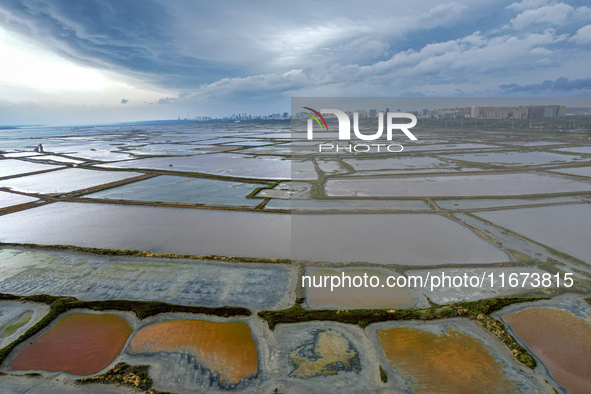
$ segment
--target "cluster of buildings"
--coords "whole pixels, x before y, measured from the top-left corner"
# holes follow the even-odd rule
[[[514,106],[508,107],[476,106],[457,108],[450,108],[438,109],[431,111],[423,110],[428,112],[422,115],[438,119],[457,118],[476,118],[499,119],[535,119],[550,118],[566,116],[566,106],[554,105],[543,105],[541,106]]]
[[[274,113],[266,115],[254,115],[245,113],[239,114],[232,114],[231,116],[227,116],[219,118],[215,118],[208,116],[197,116],[193,118],[188,116],[182,119],[178,116],[178,121],[221,121],[231,121],[254,120],[288,120],[291,118],[288,112],[281,113]]]
[[[591,115],[591,108],[570,108],[567,110],[566,106],[556,105],[541,105],[535,106],[512,106],[504,107],[482,106],[459,107],[453,108],[443,108],[431,110],[425,109],[418,111],[407,111],[418,117],[432,119],[474,118],[493,119],[535,119],[552,118],[570,115]],[[239,114],[234,114],[221,118],[214,118],[207,116],[198,116],[193,119],[184,118],[184,120],[209,121],[212,120],[231,120],[235,121],[248,120],[288,120],[292,118],[288,112],[274,113],[266,115],[253,115],[245,113]],[[378,109],[359,109],[355,111],[345,111],[347,115],[352,119],[354,112],[358,113],[359,118],[376,118],[378,114]],[[297,118],[307,117],[306,112],[300,112],[293,115]],[[322,115],[328,118],[337,116],[331,113]],[[394,112],[408,112],[398,109],[393,109]],[[392,111],[387,107],[383,112],[387,113]]]
[[[477,106],[435,109],[433,110],[424,109],[421,111],[408,111],[418,117],[436,119],[469,118],[508,119],[537,119],[558,117],[567,115],[566,106],[554,105],[543,105],[539,106],[515,106],[507,107]],[[377,109],[362,110],[361,109],[354,111],[345,111],[351,119],[354,112],[358,113],[359,118],[376,118],[378,113]],[[305,116],[305,112],[295,114],[296,118]],[[333,114],[323,114],[326,118],[337,117]],[[390,108],[386,108],[385,113],[390,112]],[[394,110],[396,112],[405,112],[407,111]]]
[[[286,120],[291,118],[288,112],[283,113],[274,113],[266,115],[253,115],[245,113],[241,114],[233,114],[229,117],[221,118],[224,120],[262,120],[266,119],[271,120]]]

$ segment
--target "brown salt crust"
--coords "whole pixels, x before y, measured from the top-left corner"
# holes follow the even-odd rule
[[[153,323],[140,329],[135,335],[128,346],[127,352],[132,355],[141,354],[148,355],[160,353],[190,353],[196,358],[195,362],[203,367],[219,375],[219,382],[221,386],[226,382],[231,385],[238,384],[241,379],[248,379],[257,375],[258,367],[257,350],[248,324],[241,322],[213,322],[205,320],[183,319],[176,319]]]
[[[431,321],[416,321],[418,320],[383,322],[372,324],[365,329],[366,334],[380,354],[379,359],[387,369],[388,376],[398,379],[400,389],[411,390],[409,382],[403,379],[397,370],[391,368],[387,358],[384,354],[380,345],[379,331],[394,328],[401,328],[419,330],[438,335],[444,334],[446,330],[450,328],[473,338],[479,342],[501,366],[503,374],[515,387],[515,391],[523,393],[535,392],[554,393],[552,385],[546,382],[542,376],[524,367],[521,363],[517,361],[508,348],[486,329],[475,322],[465,318],[454,318]]]

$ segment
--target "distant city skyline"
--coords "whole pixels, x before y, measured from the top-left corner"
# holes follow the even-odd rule
[[[290,97],[523,97],[524,105],[530,105],[524,97],[591,97],[591,78],[587,69],[591,61],[591,8],[582,0],[467,1],[373,1],[360,8],[358,2],[338,1],[278,3],[272,1],[248,2],[202,2],[147,0],[142,2],[37,0],[4,0],[0,7],[0,124],[92,124],[205,116],[220,117],[241,113],[265,114],[290,112]]]

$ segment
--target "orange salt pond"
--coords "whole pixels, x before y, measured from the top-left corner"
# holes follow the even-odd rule
[[[242,378],[246,379],[256,376],[258,369],[257,349],[247,323],[241,322],[222,323],[198,320],[190,320],[180,319],[155,323],[139,330],[131,341],[128,351],[131,354],[153,354],[161,352],[172,353],[176,352],[181,353],[190,352],[196,357],[196,362],[213,373],[218,373],[220,385],[239,383]]]
[[[591,389],[591,322],[576,316],[566,311],[550,308],[528,308],[521,311],[504,316],[503,320],[509,324],[515,333],[542,361],[548,368],[554,378],[572,393],[589,393]]]
[[[481,341],[471,336],[464,334],[449,326],[444,333],[438,335],[428,331],[410,328],[394,328],[378,330],[379,341],[385,356],[390,366],[406,380],[415,392],[459,392],[464,393],[479,392],[515,392],[515,386],[506,377],[500,364],[491,354]]]
[[[133,330],[127,322],[119,316],[111,314],[95,314],[79,313],[67,316],[62,319],[53,327],[21,351],[10,364],[10,370],[42,370],[51,372],[64,371],[76,375],[89,375],[97,373],[108,366],[119,355]]]

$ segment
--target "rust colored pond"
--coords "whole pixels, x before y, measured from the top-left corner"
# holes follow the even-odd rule
[[[591,322],[577,317],[566,311],[550,308],[528,308],[521,311],[504,316],[503,320],[509,324],[515,333],[542,361],[548,368],[555,379],[573,393],[589,393],[591,389]]]
[[[385,356],[392,369],[400,374],[409,384],[415,392],[459,392],[463,393],[482,392],[515,392],[515,386],[507,379],[499,362],[494,358],[480,340],[462,333],[451,327],[444,333],[438,335],[428,331],[410,328],[391,328],[378,331],[379,341]]]
[[[257,349],[247,323],[241,322],[222,323],[197,320],[190,320],[180,319],[155,323],[139,330],[130,343],[128,354],[153,354],[161,352],[171,353],[178,352],[189,352],[194,355],[196,362],[213,373],[218,373],[220,385],[239,383],[242,378],[246,379],[256,376],[258,369]]]
[[[10,370],[42,370],[51,372],[64,371],[76,375],[90,375],[98,372],[105,368],[119,355],[133,330],[127,322],[119,316],[111,314],[94,314],[80,313],[67,316],[60,320],[57,324],[26,347],[17,355],[10,365]]]

